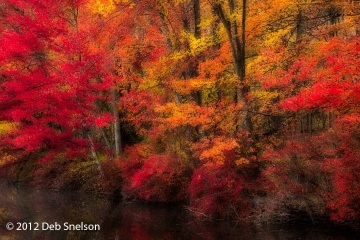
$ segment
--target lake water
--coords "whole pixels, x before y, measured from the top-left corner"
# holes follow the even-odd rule
[[[182,239],[204,239],[208,240],[217,239],[270,240],[297,239],[322,240],[338,240],[359,239],[359,236],[345,232],[336,232],[329,229],[310,226],[278,227],[258,226],[238,221],[202,221],[194,219],[184,207],[152,206],[136,203],[115,203],[108,198],[88,193],[61,192],[49,190],[40,190],[27,187],[17,187],[0,184],[0,240],[26,239],[43,240],[108,240],[154,239],[159,240]],[[101,230],[83,230],[86,228],[92,228]],[[68,230],[70,225],[74,230]],[[13,230],[6,229],[14,226]]]

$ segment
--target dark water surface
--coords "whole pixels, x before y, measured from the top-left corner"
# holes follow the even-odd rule
[[[15,239],[24,240],[28,239],[43,240],[95,240],[157,239],[161,240],[180,239],[205,239],[209,240],[216,239],[271,240],[296,239],[323,240],[339,240],[358,239],[359,236],[355,236],[347,232],[337,232],[327,229],[311,226],[297,226],[284,228],[264,226],[256,226],[248,223],[229,221],[196,221],[183,207],[157,206],[146,206],[135,203],[126,203],[114,204],[110,199],[93,194],[31,189],[30,187],[17,187],[0,184],[0,240],[11,240]],[[79,224],[78,228],[81,228],[81,223],[100,227],[98,231],[80,230],[64,230],[66,221],[69,224]],[[13,230],[7,230],[6,226],[10,221],[15,225]],[[22,223],[21,228],[26,230],[15,230],[18,226]],[[53,223],[53,230],[48,230]]]

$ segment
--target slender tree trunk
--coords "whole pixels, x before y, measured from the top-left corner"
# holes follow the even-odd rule
[[[201,31],[200,27],[201,19],[200,2],[200,0],[194,0],[194,6],[193,4],[194,12],[194,35],[197,39],[201,38]],[[200,91],[196,91],[196,101],[199,106],[202,106],[202,92]]]
[[[94,160],[97,166],[99,172],[99,176],[100,178],[103,174],[103,173],[99,159],[95,150],[94,143],[92,139],[92,137],[90,131],[90,130],[87,131],[87,135],[90,145],[91,153]]]
[[[194,0],[194,6],[193,4],[194,12],[194,34],[196,38],[200,38],[201,36],[201,31],[200,27],[201,19],[200,2],[200,0]]]
[[[245,60],[246,42],[246,19],[247,1],[243,0],[242,11],[242,23],[240,53],[240,58],[239,62],[240,74],[239,78],[241,85],[240,84],[240,89],[241,97],[244,103],[245,107],[245,115],[244,124],[247,129],[252,133],[253,129],[253,124],[251,119],[250,112],[248,111],[250,107],[250,102],[248,94],[250,93],[250,87],[245,77],[246,77],[246,64]]]
[[[245,77],[246,75],[245,69],[246,65],[245,62],[246,40],[246,16],[247,2],[246,0],[242,0],[242,11],[241,30],[240,37],[238,31],[238,25],[236,20],[231,19],[225,14],[223,6],[219,3],[214,6],[214,10],[217,14],[221,21],[226,31],[231,48],[232,56],[234,64],[235,72],[240,83],[240,87],[236,91],[234,99],[235,103],[240,104],[238,103],[242,102],[244,106],[244,110],[243,127],[252,133],[253,129],[253,126],[249,110],[250,106],[250,102],[248,96],[250,89]],[[235,15],[236,5],[234,0],[228,0],[230,15]]]
[[[104,139],[106,145],[108,149],[111,149],[111,145],[109,140],[108,137],[107,137],[105,132],[103,128],[100,129],[101,133],[101,134]]]
[[[115,119],[114,122],[114,128],[115,146],[115,150],[116,156],[117,156],[122,153],[122,147],[121,130],[119,116],[119,111],[117,107],[117,100],[118,98],[116,92],[114,88],[112,88],[112,100],[113,114]]]
[[[304,16],[303,11],[299,6],[298,13],[298,14],[296,18],[296,41],[298,44],[301,40],[303,33],[304,35],[305,30],[304,21]]]

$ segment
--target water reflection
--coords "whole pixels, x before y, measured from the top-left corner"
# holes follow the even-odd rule
[[[348,236],[341,234],[330,233],[328,230],[312,228],[282,229],[275,229],[264,226],[255,226],[248,223],[223,221],[195,221],[183,207],[147,206],[134,203],[122,203],[115,206],[111,200],[104,197],[92,194],[61,192],[46,190],[37,190],[26,187],[16,187],[0,184],[0,239],[9,240],[17,239],[56,240],[109,240],[140,239],[144,240],[151,239],[161,240],[180,239],[204,239],[208,240],[217,239],[249,239],[254,240],[258,239],[267,240],[302,239],[316,240],[329,239],[340,240],[357,239],[358,236]],[[42,230],[40,225],[39,230],[13,231],[6,230],[6,223],[12,221],[17,228],[17,222],[40,223],[59,224],[63,230]],[[76,224],[100,224],[100,231],[63,231],[65,222]]]

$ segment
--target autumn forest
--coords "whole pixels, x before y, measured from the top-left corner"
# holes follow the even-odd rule
[[[252,221],[295,221],[299,219],[358,227],[360,216],[360,1],[354,0],[53,0],[0,0],[0,179],[9,183],[25,183],[36,187],[90,191],[111,195],[124,200],[148,203],[182,204],[198,218],[246,219]]]

